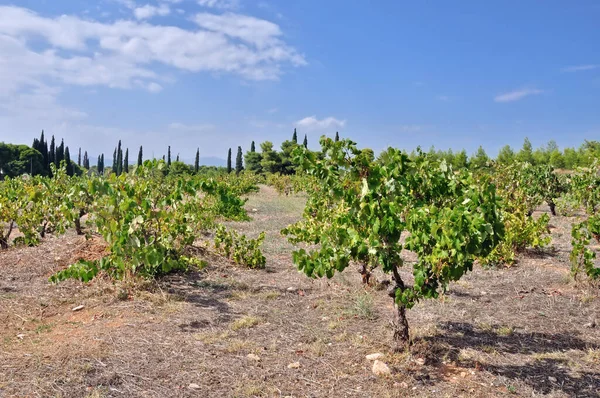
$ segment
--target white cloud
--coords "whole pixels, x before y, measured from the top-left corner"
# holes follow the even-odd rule
[[[123,88],[143,87],[151,91],[157,91],[161,79],[150,67],[155,63],[191,72],[213,72],[237,74],[247,79],[258,80],[271,80],[279,78],[283,64],[298,66],[306,63],[303,57],[279,38],[282,34],[277,24],[240,14],[215,15],[203,13],[195,17],[200,29],[188,30],[173,26],[153,25],[145,22],[123,21],[105,23],[81,19],[75,16],[64,15],[56,18],[47,18],[20,7],[0,6],[0,51],[2,58],[0,65],[0,91],[26,83],[54,79],[68,84],[88,86],[95,85]]]
[[[544,93],[544,91],[539,89],[531,88],[527,88],[525,89],[521,89],[497,95],[494,99],[495,102],[502,102],[500,103],[517,101],[531,95],[538,95]]]
[[[600,68],[600,64],[588,64],[584,65],[570,66],[562,69],[563,72],[576,72],[594,70]]]
[[[165,16],[169,15],[171,11],[168,5],[162,4],[159,6],[154,6],[148,4],[134,9],[134,15],[138,20],[147,19],[151,18],[155,16]]]
[[[340,120],[333,117],[329,117],[319,120],[314,115],[301,119],[294,124],[299,127],[305,128],[308,130],[323,130],[333,128],[342,128],[346,125],[346,120]]]
[[[200,6],[209,8],[224,9],[234,9],[238,7],[238,0],[198,0],[197,2]]]

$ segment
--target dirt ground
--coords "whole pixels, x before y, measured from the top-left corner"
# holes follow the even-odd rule
[[[414,345],[406,353],[392,354],[389,321],[393,314],[392,302],[383,290],[362,286],[356,269],[349,269],[330,280],[311,280],[297,272],[291,261],[291,247],[278,231],[301,216],[304,200],[301,196],[280,197],[267,186],[258,194],[251,196],[247,205],[254,221],[232,225],[250,236],[266,230],[267,270],[246,270],[210,255],[205,258],[210,265],[203,270],[170,276],[144,286],[98,280],[88,284],[71,281],[51,286],[46,279],[55,271],[80,258],[100,258],[105,248],[99,240],[88,241],[71,233],[60,237],[48,236],[39,247],[11,249],[0,253],[0,397],[502,397],[507,396],[600,397],[600,323],[599,290],[569,278],[570,218],[552,217],[553,250],[523,255],[515,266],[507,269],[476,268],[439,299],[421,302],[408,313]],[[365,355],[379,352],[391,370],[390,376],[375,376]],[[410,281],[410,269],[402,274]]]

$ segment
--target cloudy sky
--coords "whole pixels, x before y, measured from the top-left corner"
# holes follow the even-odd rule
[[[430,147],[474,150],[481,144],[493,155],[504,143],[519,147],[526,135],[538,146],[553,138],[562,146],[578,145],[585,139],[600,139],[600,4],[596,1],[464,1],[458,2],[311,0],[294,1],[284,0],[0,0],[0,141],[29,144],[42,129],[64,139],[71,148],[81,147],[94,155],[103,152],[110,156],[118,138],[135,152],[143,143],[146,155],[162,156],[169,145],[185,159],[192,159],[198,146],[203,156],[225,157],[228,147],[248,149],[251,140],[279,143],[290,137],[295,126],[315,149],[320,135],[339,133],[377,151],[389,145],[403,148]]]

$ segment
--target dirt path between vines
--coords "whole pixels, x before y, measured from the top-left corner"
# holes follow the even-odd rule
[[[503,396],[600,397],[600,324],[600,301],[597,290],[569,280],[570,218],[556,217],[551,220],[554,251],[525,254],[512,269],[476,269],[450,288],[449,292],[438,300],[424,301],[408,312],[414,345],[410,353],[391,354],[388,322],[394,309],[385,291],[360,286],[360,275],[352,268],[330,280],[311,280],[297,272],[291,261],[291,247],[278,231],[300,217],[304,203],[302,196],[280,197],[270,187],[261,187],[261,193],[251,196],[247,205],[254,221],[231,225],[252,236],[266,230],[267,270],[245,270],[216,257],[206,256],[209,265],[205,270],[170,276],[145,289],[101,280],[86,284],[70,281],[56,285],[47,284],[48,275],[78,258],[100,258],[105,247],[98,241],[87,241],[71,233],[61,237],[48,236],[39,247],[11,249],[0,253],[0,397],[428,397],[499,397]],[[381,352],[392,373],[389,377],[374,377],[366,354]]]

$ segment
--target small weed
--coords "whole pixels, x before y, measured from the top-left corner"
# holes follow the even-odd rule
[[[506,326],[502,326],[497,330],[497,334],[500,336],[509,336],[513,334],[514,332],[514,328],[512,327]]]
[[[35,332],[39,334],[44,333],[50,332],[52,329],[52,325],[48,324],[41,324],[43,325],[39,325],[35,330]]]
[[[377,318],[377,316],[374,307],[374,302],[372,297],[369,293],[365,293],[359,294],[355,297],[353,306],[350,311],[351,315],[359,318],[369,320],[373,320]]]
[[[593,364],[600,364],[600,349],[596,349],[590,348],[584,357],[584,360]]]
[[[544,360],[563,360],[567,359],[567,357],[565,353],[558,351],[553,351],[555,352],[537,353],[532,356],[535,360],[543,361]]]
[[[309,351],[313,354],[318,357],[321,357],[325,354],[327,346],[326,345],[323,341],[319,339],[309,345]]]
[[[245,316],[239,319],[238,319],[232,323],[231,328],[232,330],[236,331],[242,329],[251,328],[261,323],[261,319],[256,317],[250,316]]]
[[[280,297],[280,293],[276,291],[270,291],[263,293],[262,296],[265,300],[274,300]]]
[[[203,342],[205,344],[210,345],[222,342],[226,340],[231,336],[231,332],[227,331],[219,334],[212,332],[198,333],[194,334],[194,338],[199,341]]]
[[[232,339],[228,344],[225,349],[226,352],[231,353],[238,353],[244,351],[252,351],[255,349],[255,345],[251,342],[246,340],[236,339]]]

